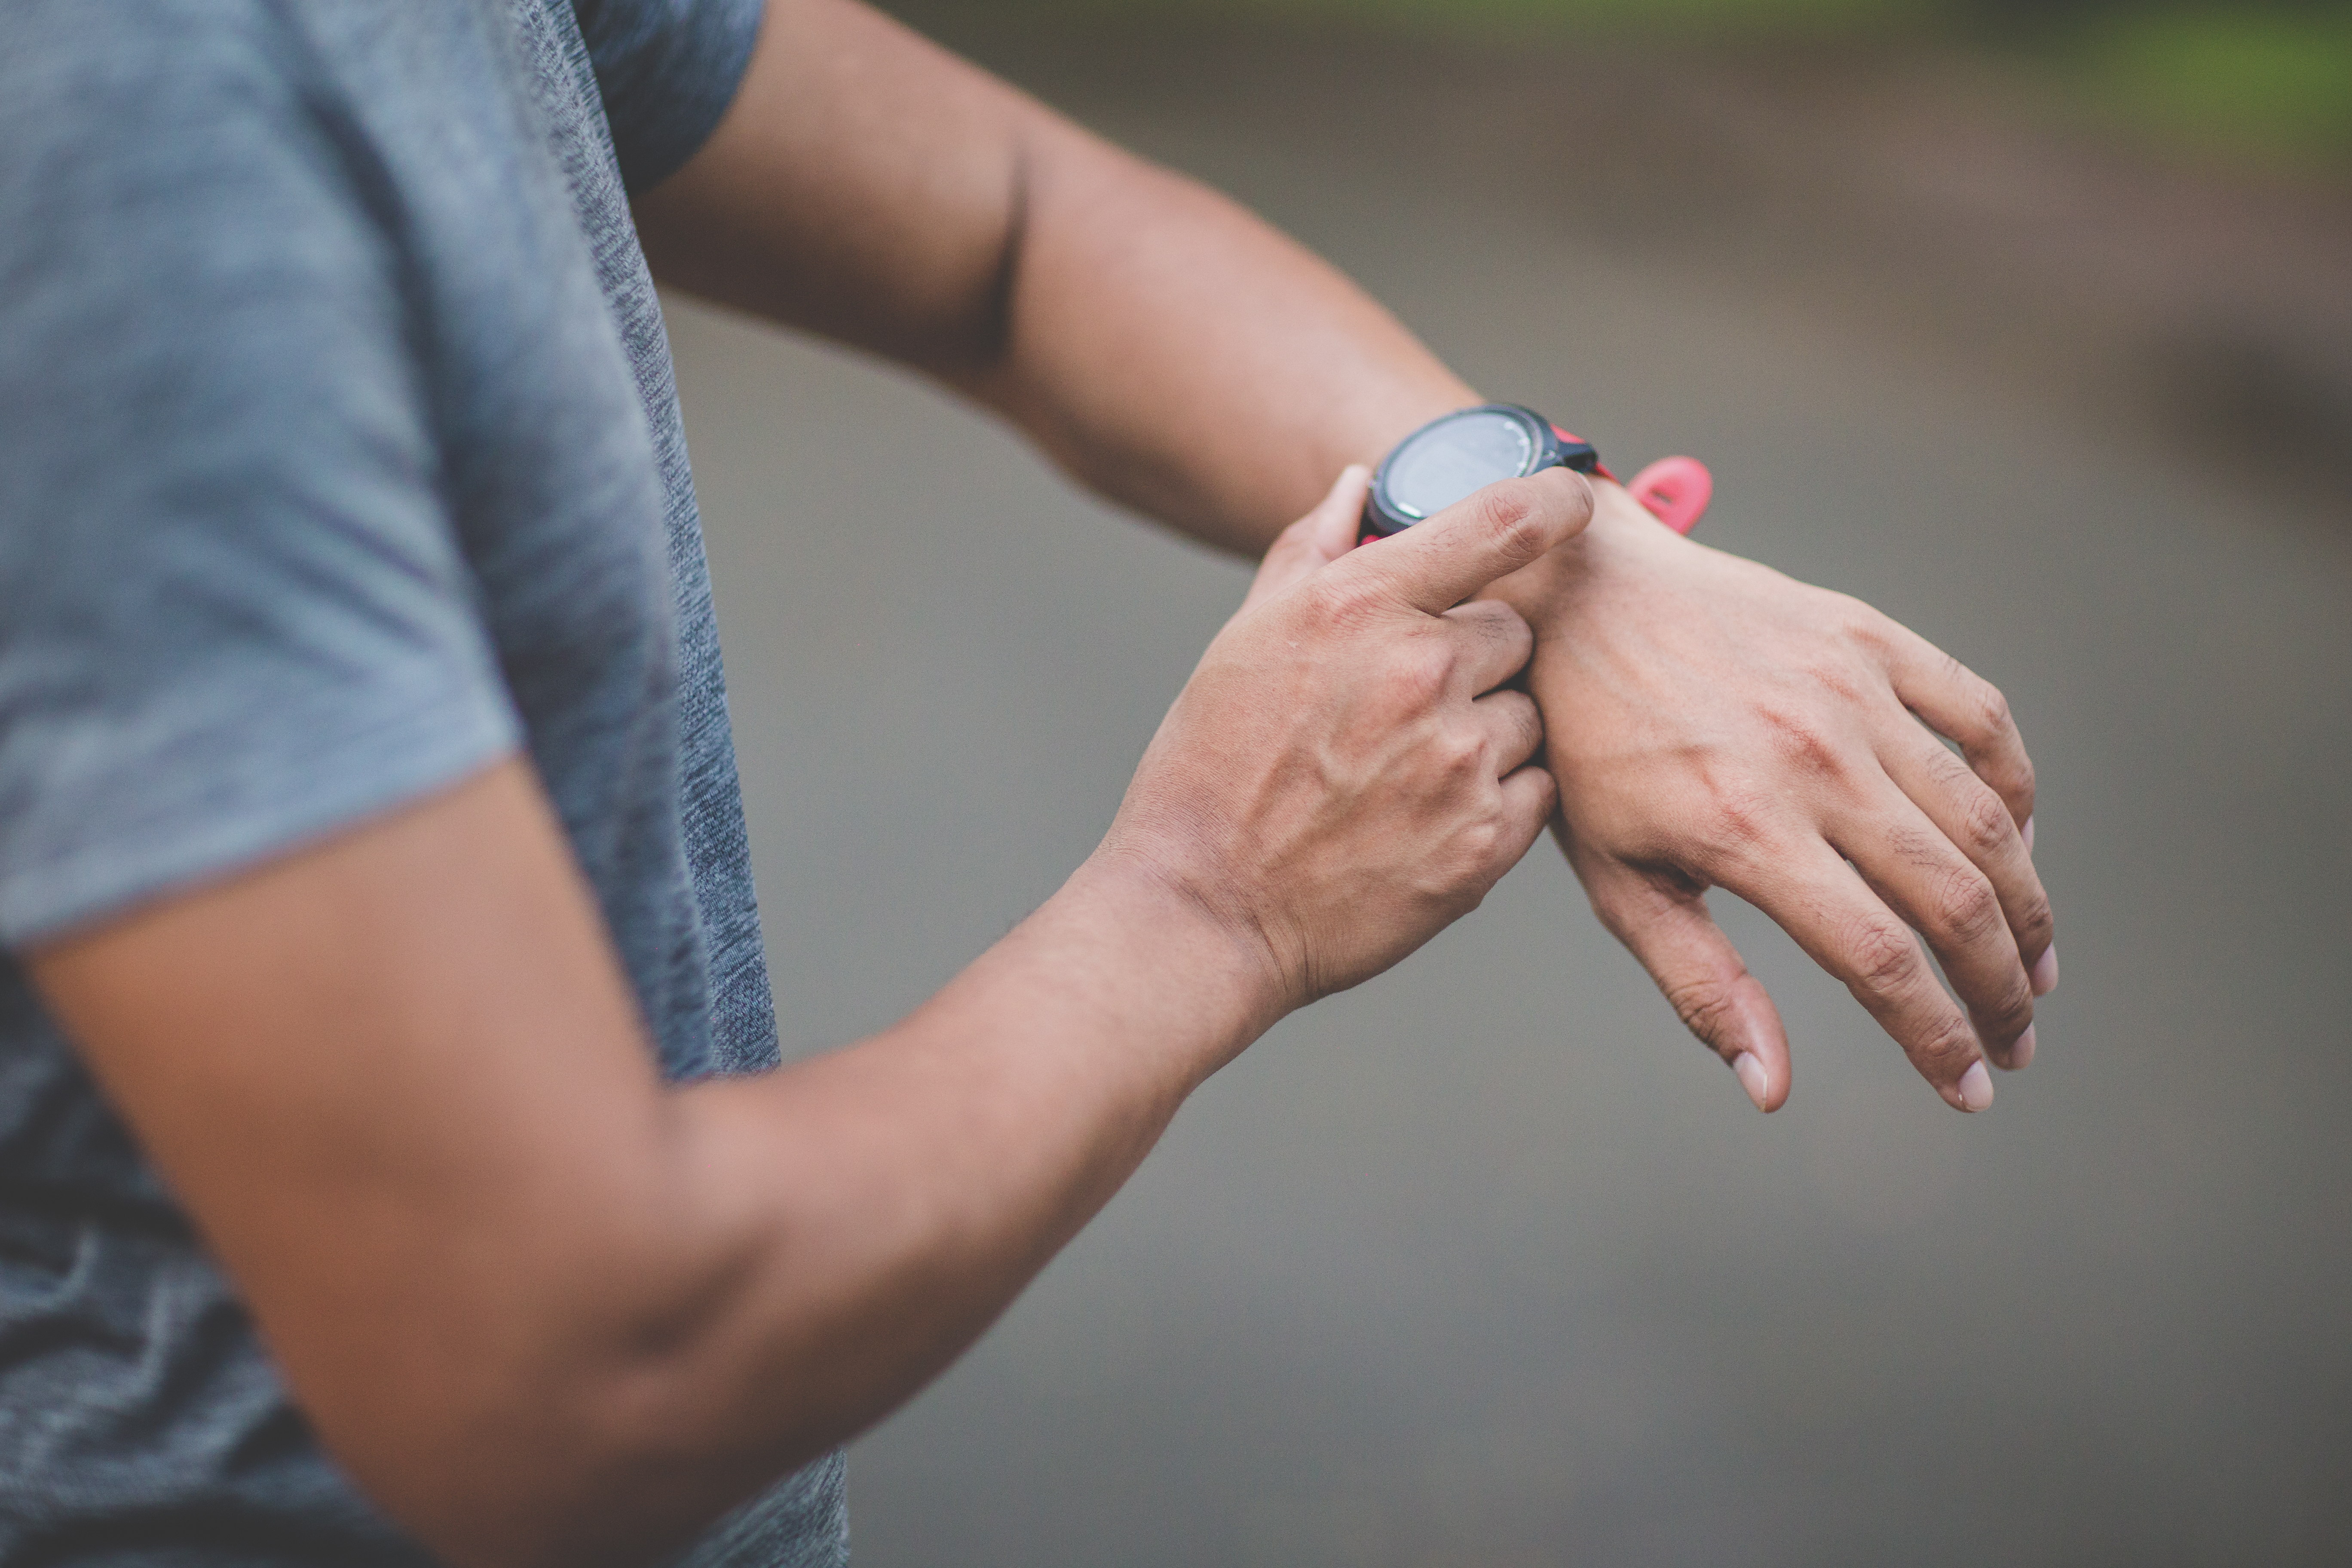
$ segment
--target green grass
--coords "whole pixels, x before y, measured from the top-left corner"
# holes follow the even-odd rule
[[[2079,69],[2093,100],[2173,142],[2221,153],[2352,163],[2352,14],[2322,12],[2266,14],[2185,11],[2114,19],[2086,31],[2078,48]]]
[[[1013,10],[1041,17],[1123,16],[1362,27],[1477,38],[1584,34],[1643,35],[1717,42],[1902,37],[1937,38],[2020,61],[2073,101],[2129,128],[2190,149],[2242,160],[2352,169],[2352,0],[914,0],[913,8]]]
[[[968,6],[1044,15],[1241,20],[1363,26],[1475,37],[1503,37],[1524,28],[1553,34],[1574,30],[1718,37],[1815,35],[1924,20],[1936,15],[1938,0],[963,0]]]

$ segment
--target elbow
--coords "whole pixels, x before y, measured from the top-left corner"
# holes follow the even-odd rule
[[[1011,362],[1014,349],[1019,294],[1034,216],[1036,173],[1027,137],[1015,134],[1011,152],[1004,235],[978,312],[973,345],[975,361],[986,374],[1001,373]]]
[[[709,1522],[772,1480],[824,1451],[825,1444],[779,1442],[774,1432],[730,1430],[728,1403],[710,1393],[716,1379],[706,1344],[688,1339],[657,1352],[616,1348],[605,1356],[550,1366],[539,1356],[467,1356],[463,1388],[435,1379],[319,1405],[314,1414],[322,1438],[372,1498],[447,1562],[471,1568],[579,1568],[583,1565],[643,1563],[684,1545]]]
[[[742,1454],[719,1454],[693,1442],[668,1443],[647,1432],[584,1436],[579,1426],[543,1422],[508,1431],[495,1446],[460,1442],[448,1446],[449,1461],[389,1509],[445,1560],[462,1568],[614,1568],[667,1560],[734,1507],[823,1451],[776,1455],[767,1463],[750,1465]]]
[[[1020,301],[1033,237],[1040,173],[1027,137],[1017,132],[1012,138],[1006,164],[1003,226],[994,242],[953,295],[953,301],[930,328],[917,334],[923,343],[909,356],[912,362],[950,386],[992,404],[1001,403],[1017,361]]]
[[[712,1520],[830,1445],[782,1428],[771,1401],[743,1399],[751,1374],[740,1302],[760,1272],[753,1259],[700,1245],[679,1247],[676,1230],[660,1242],[564,1248],[563,1267],[502,1270],[503,1289],[448,1291],[425,1310],[380,1315],[370,1331],[339,1337],[360,1354],[285,1356],[293,1383],[323,1442],[372,1499],[446,1561],[473,1568],[644,1563],[684,1544]]]

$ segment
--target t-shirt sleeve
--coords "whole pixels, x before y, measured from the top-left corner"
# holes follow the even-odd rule
[[[575,0],[574,8],[599,86],[625,184],[633,194],[648,189],[684,164],[709,138],[731,103],[750,62],[761,23],[764,0]]]
[[[34,6],[0,69],[0,942],[16,947],[280,852],[457,780],[513,749],[520,736],[447,509],[392,196],[358,130],[263,28],[192,27],[167,50],[97,46],[74,36],[74,6]]]

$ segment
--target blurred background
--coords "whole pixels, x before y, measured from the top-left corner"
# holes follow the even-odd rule
[[[1945,1110],[1846,996],[1755,913],[1717,893],[1717,910],[1782,1005],[1798,1053],[1791,1105],[1762,1119],[1600,928],[1548,844],[1472,916],[1389,976],[1292,1019],[1202,1091],[1139,1178],[961,1366],[855,1450],[856,1552],[864,1568],[1520,1568],[1560,1564],[2339,1564],[2352,1562],[2352,7],[1841,0],[909,0],[906,17],[1122,142],[1222,186],[1350,270],[1481,389],[1551,411],[1628,468],[1685,450],[1718,476],[1706,540],[1874,601],[2005,688],[2040,764],[2039,861],[2058,906],[2064,984],[2042,1009],[2040,1059],[1974,1120]],[[672,326],[711,550],[786,1051],[832,1047],[898,1017],[1050,892],[1098,837],[1155,723],[1247,574],[1075,493],[1005,433],[908,377],[673,300]]]

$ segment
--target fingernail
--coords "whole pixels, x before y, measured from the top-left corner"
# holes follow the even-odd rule
[[[2035,963],[2030,973],[2030,984],[2034,995],[2038,997],[2046,995],[2054,990],[2059,979],[2059,970],[2053,942]]]
[[[1752,1052],[1742,1052],[1734,1059],[1733,1068],[1748,1097],[1759,1110],[1765,1110],[1769,1085],[1766,1071],[1759,1059]]]
[[[2021,1070],[2030,1065],[2035,1056],[2036,1039],[2034,1026],[2029,1026],[2011,1047],[2009,1066],[2011,1070]]]
[[[2034,845],[2034,818],[2031,814],[2021,830],[2024,846],[2031,854]]]
[[[1982,1061],[1973,1063],[1956,1086],[1962,1109],[1971,1113],[1984,1110],[1993,1103],[1994,1092],[1989,1072]]]

